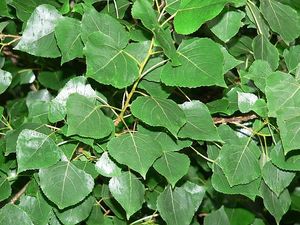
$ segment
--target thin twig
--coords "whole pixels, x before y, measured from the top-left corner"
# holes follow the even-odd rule
[[[24,185],[22,189],[18,191],[10,201],[11,204],[15,204],[16,201],[25,193],[26,189],[29,184],[29,181],[28,183]]]
[[[236,123],[240,123],[245,122],[255,119],[259,118],[258,117],[258,116],[254,114],[249,114],[251,115],[246,115],[234,117],[222,118],[224,117],[214,117],[213,120],[215,124],[219,124]]]

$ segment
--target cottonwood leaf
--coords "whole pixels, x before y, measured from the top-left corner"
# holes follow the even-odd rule
[[[81,76],[70,79],[60,91],[55,98],[51,101],[50,105],[50,109],[48,115],[50,122],[54,123],[64,119],[65,116],[67,112],[66,106],[67,100],[71,94],[77,93],[84,96],[88,98],[94,98],[97,96],[96,93],[89,84],[86,84],[86,78],[82,76]]]
[[[123,49],[118,47],[117,43],[111,38],[106,36],[102,33],[98,32],[94,32],[93,34],[89,35],[88,40],[85,47],[84,53],[86,57],[87,63],[87,76],[92,78],[98,82],[104,84],[111,85],[118,88],[124,88],[130,85],[137,79],[139,74],[137,60]]]
[[[295,155],[293,154],[285,156],[284,154],[284,150],[281,143],[277,143],[273,148],[271,151],[270,156],[272,163],[279,168],[283,170],[298,171],[300,171],[300,155],[296,154]]]
[[[204,221],[204,225],[229,225],[231,224],[227,215],[224,209],[224,206],[223,206],[217,210],[212,212],[206,216],[205,215]]]
[[[180,129],[178,133],[178,137],[183,138],[189,138],[194,140],[217,141],[222,141],[219,135],[215,126],[214,126],[212,118],[208,109],[205,105],[199,101],[195,101],[187,102],[186,102],[180,105],[180,107],[184,112],[186,116],[187,120],[186,124]]]
[[[258,146],[251,141],[251,138],[243,138],[232,143],[226,143],[220,151],[219,156],[219,163],[231,187],[235,185],[246,184],[256,179],[260,176],[260,168],[258,160],[260,153]],[[251,170],[248,169],[251,168]]]
[[[3,225],[13,224],[16,225],[34,225],[27,213],[18,206],[17,206],[13,204],[7,204],[2,208],[0,210],[0,224]]]
[[[194,38],[187,40],[183,40],[179,47],[177,51],[179,56],[179,60],[181,65],[176,67],[172,67],[171,62],[166,64],[161,72],[161,79],[163,83],[170,86],[193,87],[210,86],[215,85],[225,87],[226,85],[223,76],[223,65],[224,61],[222,52],[217,44],[211,40],[206,38]]]
[[[206,192],[206,190],[204,186],[201,186],[197,184],[193,183],[189,181],[185,182],[180,188],[182,188],[188,193],[192,200],[192,203],[194,207],[194,211],[195,213],[198,209],[203,199]]]
[[[297,46],[291,46],[289,50],[285,49],[283,53],[284,59],[287,67],[290,73],[295,73],[300,62],[300,56],[299,58],[300,52],[300,45],[295,45]]]
[[[256,60],[258,59],[262,60],[267,61],[272,69],[272,70],[276,70],[279,64],[279,54],[277,48],[272,44],[270,42],[266,37],[260,34],[261,35],[257,35],[253,40],[252,46],[253,46],[254,57]]]
[[[254,225],[253,223],[255,219],[255,215],[251,212],[243,208],[225,208],[225,211],[228,217],[230,224],[231,225],[250,225],[248,224]]]
[[[12,191],[9,181],[5,178],[0,177],[0,201],[2,201],[6,199],[11,195]]]
[[[162,128],[150,127],[149,127],[138,125],[138,129],[139,133],[149,135],[161,145],[163,151],[165,152],[174,151],[178,151],[186,147],[189,147],[192,143],[192,141],[191,140],[183,139],[176,139],[166,130]]]
[[[224,60],[223,67],[223,74],[227,73],[229,71],[239,65],[243,63],[243,61],[239,60],[238,60],[227,51],[227,49],[220,45],[219,46],[221,51],[223,55]]]
[[[33,12],[30,17],[20,40],[16,47],[14,49],[26,52],[33,55],[37,56],[53,58],[59,57],[61,55],[56,43],[54,32],[56,24],[62,17],[55,7],[50,5],[44,4],[38,6]]]
[[[117,0],[119,1],[109,3],[108,5],[107,3],[105,7],[101,12],[109,13],[108,14],[116,18],[120,18],[119,19],[123,18],[128,8],[132,3],[128,0]]]
[[[202,24],[218,15],[222,10],[225,4],[231,1],[226,0],[219,0],[203,1],[181,0],[180,6],[174,19],[174,24],[176,32],[180,34],[190,34],[194,32],[199,29]]]
[[[79,20],[68,17],[63,17],[65,18],[60,19],[57,24],[55,28],[55,35],[57,42],[59,48],[62,54],[61,64],[62,64],[71,60],[77,57],[82,57],[83,55],[83,44],[81,40],[81,24]]]
[[[93,7],[89,7],[84,14],[82,18],[82,31],[81,36],[84,43],[86,44],[90,35],[96,31],[107,37],[109,37],[116,43],[116,47],[119,48],[124,48],[128,43],[129,38],[129,34],[125,29],[120,23],[118,20],[109,15],[105,13],[100,13],[96,11]],[[99,46],[96,47],[99,48]]]
[[[289,6],[273,0],[267,0],[261,2],[260,7],[262,13],[265,18],[273,31],[277,32],[283,39],[286,43],[288,43],[292,41],[300,35],[300,17],[297,12],[296,10]]]
[[[184,154],[179,153],[175,152],[164,152],[162,156],[158,159],[157,159],[153,165],[153,166],[157,172],[164,176],[170,184],[171,184],[173,188],[179,179],[180,180],[188,171],[190,165],[190,161],[188,157]]]
[[[94,204],[92,208],[92,210],[89,216],[86,221],[86,223],[90,225],[94,225],[103,224],[104,222],[104,216],[100,205]]]
[[[242,113],[246,113],[252,110],[253,110],[253,108],[258,99],[258,98],[255,94],[249,93],[238,92],[238,105],[239,109]]]
[[[118,162],[125,165],[141,174],[145,178],[147,172],[157,158],[162,155],[162,149],[159,143],[147,135],[141,134],[139,132],[135,133],[125,134],[110,140],[107,147],[109,154]]]
[[[259,195],[259,189],[261,181],[261,178],[258,178],[246,184],[242,184],[233,186],[231,187],[221,168],[219,166],[215,165],[214,164],[214,168],[213,173],[211,179],[212,185],[215,190],[222,193],[227,194],[234,195],[238,194],[243,195],[249,198],[254,201],[255,197]]]
[[[171,36],[171,32],[167,29],[162,28],[158,22],[158,20],[157,15],[149,1],[139,0],[138,0],[134,2],[132,9],[132,16],[137,19],[140,19],[145,27],[152,31],[155,37],[155,39],[160,46],[164,51],[165,55],[167,55],[172,61],[172,65],[176,66],[180,65],[180,62]]]
[[[62,210],[59,210],[55,209],[55,214],[64,225],[72,225],[77,224],[84,220],[90,215],[92,208],[96,201],[96,200],[94,197],[90,196],[89,197],[85,199],[81,202],[73,207]]]
[[[43,192],[47,197],[47,198],[53,202],[57,205],[59,209],[63,209],[69,206],[71,206],[83,200],[92,190],[94,186],[94,179],[88,174],[82,170],[79,169],[70,162],[61,161],[54,165],[48,168],[40,169],[39,174],[40,182],[40,186]]]
[[[102,104],[96,104],[96,99],[90,99],[84,96],[75,93],[70,96],[67,101],[67,119],[68,129],[67,134],[68,136],[76,134],[85,137],[97,139],[103,138],[107,136],[111,133],[114,126],[112,120],[105,116],[101,110]]]
[[[177,13],[175,12],[179,9],[181,1],[182,0],[166,0],[165,3],[166,4],[165,7],[167,12],[172,15],[172,14]]]
[[[176,137],[179,130],[186,122],[186,117],[184,113],[180,107],[173,101],[168,99],[164,99],[155,97],[147,97],[143,96],[139,97],[133,101],[130,108],[133,115],[149,125],[154,126],[160,126],[165,127]]]
[[[167,224],[180,225],[189,225],[195,212],[195,205],[194,205],[192,197],[189,192],[186,191],[183,187],[177,188],[174,189],[176,190],[172,190],[171,186],[167,186],[165,190],[158,196],[157,201],[157,208],[162,218],[165,220]]]
[[[274,192],[269,189],[267,185],[263,182],[262,182],[260,190],[263,201],[265,207],[275,219],[278,225],[281,220],[282,216],[287,213],[291,204],[291,200],[290,195],[288,190],[286,188],[277,198],[277,196]]]
[[[11,73],[0,69],[0,94],[2,94],[10,85],[12,81],[12,75]]]
[[[240,21],[245,17],[245,14],[241,11],[232,11],[226,10],[208,24],[212,32],[221,40],[226,43],[227,42],[233,37],[237,34],[240,28],[244,24]]]
[[[278,196],[279,196],[284,189],[289,186],[295,176],[295,173],[282,170],[273,165],[271,161],[268,161],[264,166],[262,169],[262,176],[267,186]]]
[[[45,168],[53,165],[57,163],[61,156],[60,150],[55,143],[49,136],[34,130],[24,129],[19,135],[17,140],[16,151],[18,166],[18,173],[31,169],[36,169]]]
[[[27,213],[35,225],[36,224],[43,225],[47,225],[52,211],[52,207],[48,203],[43,197],[40,192],[37,192],[37,195],[34,197],[28,195],[24,196],[21,197],[19,206]]]
[[[136,176],[129,172],[124,172],[126,173],[123,173],[119,176],[111,178],[109,182],[109,189],[114,198],[118,201],[125,210],[127,219],[128,219],[136,212],[141,208],[144,201],[144,199],[145,189],[143,185]]]
[[[104,152],[101,156],[97,161],[95,165],[96,170],[102,175],[108,177],[112,177],[121,175],[121,170],[110,158],[107,152]]]

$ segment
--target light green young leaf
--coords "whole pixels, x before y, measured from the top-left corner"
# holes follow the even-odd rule
[[[12,81],[12,75],[11,73],[0,69],[0,94],[1,94],[8,88]]]
[[[187,120],[186,124],[180,129],[178,133],[178,137],[183,138],[189,138],[194,140],[215,141],[221,141],[221,139],[213,122],[212,118],[208,109],[205,104],[204,104],[199,101],[195,101],[195,100],[191,102],[186,102],[180,105],[181,108],[184,112],[186,116]]]
[[[109,157],[109,156],[107,152],[104,152],[98,160],[95,165],[96,170],[102,175],[108,177],[112,177],[121,175],[121,170]]]
[[[219,155],[219,163],[231,187],[235,185],[246,184],[256,179],[260,176],[260,168],[258,159],[260,155],[260,150],[256,144],[251,141],[251,138],[241,138],[232,143],[226,143],[222,148]]]
[[[18,173],[31,169],[35,169],[46,168],[55,164],[59,160],[61,155],[59,150],[57,146],[53,140],[49,136],[39,132],[33,130],[25,129],[19,134],[17,141],[16,151],[18,166]]]
[[[107,147],[110,155],[118,162],[125,165],[141,174],[145,178],[147,172],[157,158],[162,155],[162,148],[159,143],[147,135],[141,134],[139,132],[135,133],[125,134],[110,140]]]
[[[131,110],[132,114],[143,121],[149,125],[154,126],[160,126],[165,127],[176,137],[179,130],[186,122],[186,118],[184,113],[180,107],[176,103],[171,100],[154,97],[146,97],[142,96],[133,101],[131,105]]]
[[[74,93],[68,98],[67,103],[67,119],[68,129],[67,134],[68,136],[73,135],[78,135],[82,136],[96,139],[100,139],[105,137],[109,135],[112,131],[113,127],[113,121],[104,115],[104,114],[101,110],[102,105],[97,103],[96,99],[90,99],[84,96]]]
[[[253,47],[254,56],[256,60],[259,59],[267,61],[272,69],[272,70],[276,70],[279,64],[279,54],[277,48],[272,44],[270,42],[265,36],[261,35],[257,35],[253,40],[253,41],[252,45]]]
[[[6,178],[4,178],[0,177],[0,201],[2,201],[6,199],[11,195],[12,191],[10,184]]]
[[[86,78],[81,76],[70,79],[66,84],[60,91],[55,98],[51,101],[50,105],[50,109],[48,115],[50,122],[54,123],[64,119],[65,116],[67,112],[66,106],[67,100],[71,94],[76,93],[77,93],[84,96],[88,98],[94,98],[97,96],[96,93],[89,84],[86,84]]]
[[[129,172],[124,172],[126,173],[123,173],[119,176],[111,178],[109,182],[109,189],[114,198],[118,201],[125,210],[127,219],[128,219],[136,212],[141,208],[144,201],[144,199],[145,189],[143,185],[136,176]]]
[[[96,200],[94,197],[90,196],[89,197],[83,200],[83,201],[76,205],[72,207],[62,210],[55,210],[55,214],[64,225],[72,225],[77,224],[84,220],[90,215],[92,208],[96,201]]]
[[[206,216],[205,215],[204,221],[204,225],[228,225],[232,224],[230,223],[227,215],[225,211],[223,206],[217,210],[212,212]]]
[[[288,190],[286,189],[277,197],[275,193],[269,189],[267,185],[263,182],[262,183],[260,189],[261,195],[265,207],[275,219],[277,223],[278,224],[279,224],[283,215],[288,211],[291,204],[291,200],[290,195]]]
[[[86,56],[87,64],[87,76],[92,78],[98,82],[104,84],[111,85],[118,88],[122,88],[126,87],[130,85],[137,79],[139,74],[137,60],[123,49],[118,47],[117,43],[112,38],[105,36],[105,34],[99,32],[95,32],[90,35],[86,44],[84,52]]]
[[[244,18],[245,14],[241,11],[233,11],[225,10],[223,13],[219,14],[220,15],[210,22],[208,24],[212,32],[221,40],[226,43],[227,42],[233,37],[237,34],[240,28],[244,24],[240,21]]]
[[[14,49],[26,52],[33,55],[38,56],[44,57],[55,58],[60,56],[60,52],[56,44],[54,33],[55,27],[57,23],[62,17],[55,7],[49,5],[43,4],[45,5],[39,5],[34,11],[27,22],[26,27],[22,35],[22,37],[17,45]]]
[[[180,6],[174,19],[174,24],[176,32],[180,34],[190,34],[198,30],[202,24],[218,15],[222,10],[225,4],[229,2],[229,0],[221,0],[201,1],[181,0]]]
[[[189,225],[195,212],[195,203],[193,200],[193,195],[183,187],[179,187],[172,190],[171,186],[167,186],[165,190],[161,193],[157,199],[157,208],[161,216],[166,222],[167,224],[178,225]],[[199,204],[202,202],[200,201],[197,203]]]
[[[63,17],[65,18],[60,19],[57,24],[55,28],[55,35],[57,42],[59,48],[62,54],[61,64],[62,64],[71,60],[77,57],[82,57],[83,55],[83,44],[81,40],[81,24],[79,20],[68,17]]]
[[[283,54],[285,61],[285,62],[290,73],[295,73],[300,62],[300,45],[296,45],[298,46],[292,46],[289,50],[285,49],[283,53]]]
[[[94,186],[94,180],[90,175],[79,169],[71,163],[62,161],[48,168],[44,169],[40,169],[39,174],[40,182],[40,186],[44,194],[53,202],[57,205],[59,209],[63,209],[67,207],[71,206],[83,200],[92,190]]]
[[[268,161],[264,166],[262,169],[262,176],[267,186],[278,196],[279,196],[284,189],[289,186],[295,176],[295,173],[282,170],[273,165],[271,161]]]
[[[297,11],[291,7],[274,0],[264,0],[266,1],[261,1],[260,8],[263,15],[267,21],[273,31],[277,32],[283,39],[286,43],[288,43],[292,41],[300,35],[300,16],[299,16]]]
[[[40,192],[37,192],[37,195],[34,197],[28,195],[24,196],[21,197],[19,206],[28,214],[34,224],[45,225],[47,225],[51,214],[52,209],[51,204],[50,206],[43,197]]]
[[[178,49],[179,59],[182,66],[172,67],[171,63],[167,63],[161,73],[161,78],[162,82],[170,86],[193,87],[210,86],[215,85],[225,87],[226,85],[224,81],[223,74],[223,61],[224,63],[223,55],[218,45],[209,39],[203,38],[202,39],[196,38],[187,40],[183,40]]]
[[[184,154],[179,153],[175,152],[164,152],[162,156],[158,159],[157,159],[153,165],[153,166],[157,172],[164,176],[170,184],[171,184],[173,188],[179,179],[180,180],[188,171],[190,165],[190,161],[188,157]]]
[[[138,129],[139,133],[151,136],[152,138],[158,142],[161,146],[163,151],[165,152],[174,151],[178,151],[182,149],[191,145],[192,143],[192,141],[191,140],[187,140],[175,139],[169,132],[164,129],[149,127],[138,125]]]
[[[273,164],[279,168],[283,170],[298,171],[300,171],[300,155],[296,154],[295,155],[287,156],[284,155],[284,151],[281,143],[277,143],[271,151],[270,157]]]
[[[213,188],[217,191],[226,194],[234,195],[238,194],[243,195],[249,198],[254,201],[255,197],[259,195],[259,189],[261,181],[261,178],[258,178],[246,184],[242,184],[233,186],[231,187],[221,168],[219,166],[215,165],[214,166],[213,174],[211,180]]]

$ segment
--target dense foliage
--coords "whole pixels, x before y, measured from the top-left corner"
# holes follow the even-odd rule
[[[1,41],[0,70],[1,117],[0,138],[0,225],[70,225],[77,224],[98,225],[153,224],[184,225],[227,225],[300,224],[300,218],[300,152],[300,0],[32,0],[0,0],[0,37]]]

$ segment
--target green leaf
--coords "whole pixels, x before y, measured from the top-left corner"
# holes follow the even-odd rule
[[[80,21],[69,17],[65,17],[61,19],[60,19],[57,24],[55,28],[55,35],[57,42],[57,44],[61,52],[62,56],[61,64],[62,64],[71,60],[77,57],[82,57],[83,55],[83,44],[81,41],[81,25]]]
[[[202,24],[218,15],[222,10],[225,4],[230,1],[226,0],[221,0],[201,1],[181,0],[180,6],[174,19],[174,24],[176,32],[180,34],[190,34],[194,32],[199,29]]]
[[[84,54],[86,55],[87,65],[87,76],[92,78],[98,82],[104,84],[111,85],[118,88],[122,88],[126,87],[130,85],[137,79],[139,74],[137,60],[123,49],[118,47],[117,43],[111,38],[106,36],[102,33],[98,32],[89,35],[85,48]]]
[[[26,195],[21,197],[19,206],[28,214],[34,224],[44,225],[48,224],[48,220],[49,220],[52,209],[52,208],[46,201],[43,197],[40,192],[37,192],[37,196],[35,197],[30,196]]]
[[[277,143],[271,151],[270,156],[272,163],[279,168],[283,170],[300,171],[300,155],[298,154],[288,154],[286,157],[284,154],[284,150],[281,143]]]
[[[140,88],[144,90],[150,95],[154,97],[163,98],[167,98],[171,95],[173,88],[165,85],[159,82],[149,81],[145,79],[144,79],[138,84],[138,88]]]
[[[87,220],[86,219],[86,224],[89,225],[94,225],[103,224],[104,222],[104,216],[100,205],[94,204],[92,208],[92,210]]]
[[[13,204],[7,204],[2,208],[0,210],[0,224],[3,225],[13,224],[16,225],[34,225],[27,213],[24,211],[19,207]]]
[[[62,17],[55,7],[49,5],[43,4],[45,5],[39,5],[34,11],[27,22],[27,24],[22,36],[22,37],[17,45],[14,49],[26,52],[33,55],[38,56],[44,57],[55,58],[60,56],[60,52],[56,44],[54,33],[55,27],[57,23]]]
[[[220,45],[221,46],[219,46],[223,55],[224,60],[223,71],[224,74],[228,72],[230,70],[234,68],[244,62],[240,60],[238,60],[227,51],[224,47]]]
[[[118,18],[123,18],[128,8],[131,4],[132,3],[128,0],[118,0],[118,1],[107,4],[105,8],[101,11],[107,13],[112,16]]]
[[[295,73],[300,62],[300,60],[298,56],[300,55],[300,45],[296,45],[298,46],[292,46],[289,50],[285,49],[283,53],[284,59],[288,69],[290,73]]]
[[[143,185],[136,176],[129,172],[125,172],[120,175],[121,176],[111,178],[109,182],[109,189],[113,196],[121,205],[125,210],[126,212],[127,219],[128,219],[136,212],[141,208],[144,201],[144,199],[145,189]]]
[[[63,209],[67,207],[75,204],[83,200],[92,190],[94,186],[94,181],[92,177],[88,174],[81,170],[77,168],[71,163],[62,161],[48,168],[44,169],[40,169],[39,174],[40,182],[40,186],[44,194],[53,202],[57,205],[59,209]]]
[[[231,187],[221,168],[220,167],[215,165],[214,167],[213,174],[211,178],[212,185],[215,190],[222,193],[233,195],[238,194],[243,195],[249,198],[254,201],[255,197],[259,195],[259,189],[261,181],[260,177],[246,184],[244,184],[236,185]]]
[[[165,220],[167,224],[180,225],[189,225],[195,212],[195,206],[192,197],[189,192],[186,191],[183,187],[177,188],[173,191],[171,187],[172,186],[168,186],[159,196],[157,200],[157,208],[159,212],[161,217]]]
[[[176,11],[179,9],[181,1],[182,0],[167,0],[165,1],[166,5],[166,10],[169,14],[173,14],[177,12]]]
[[[64,225],[72,225],[77,224],[84,220],[90,215],[92,208],[95,203],[95,198],[90,196],[78,204],[69,208],[62,210],[55,210],[55,214]]]
[[[105,151],[97,161],[95,165],[96,170],[102,175],[108,177],[112,177],[121,175],[121,170],[109,157],[108,153],[106,152]]]
[[[213,121],[209,111],[205,104],[204,104],[199,101],[195,101],[195,100],[190,102],[186,102],[180,105],[181,108],[184,112],[186,116],[187,120],[186,124],[179,130],[178,137],[185,138],[189,138],[194,140],[217,141],[221,141],[221,138],[220,138],[216,128],[213,123]]]
[[[261,35],[257,35],[253,40],[253,41],[252,45],[253,47],[254,56],[256,60],[259,59],[267,61],[272,69],[272,70],[276,70],[279,64],[279,54],[277,48],[273,45],[270,42],[265,36]]]
[[[161,78],[162,82],[170,86],[191,87],[211,86],[215,85],[225,87],[226,85],[224,81],[223,74],[223,55],[218,45],[211,40],[206,38],[195,38],[188,40],[183,40],[178,49],[179,59],[182,66],[172,67],[171,63],[167,63],[164,67],[161,73]]]
[[[39,132],[33,130],[25,129],[18,135],[16,150],[18,166],[18,173],[31,169],[35,169],[46,168],[55,164],[59,160],[61,155],[59,150],[55,143],[49,136]]]
[[[226,43],[227,42],[233,37],[237,34],[240,28],[244,24],[240,21],[244,18],[245,14],[241,11],[234,11],[226,10],[213,20],[208,23],[209,26],[212,32],[221,40]]]
[[[107,147],[110,155],[118,162],[125,165],[141,174],[145,178],[147,172],[157,158],[162,155],[162,150],[160,144],[149,136],[147,135],[141,134],[139,132],[133,133],[125,134],[110,140]]]
[[[0,177],[0,202],[6,199],[11,195],[12,191],[11,187],[7,179],[5,178]]]
[[[280,195],[285,188],[289,186],[295,176],[295,173],[284,171],[280,169],[273,165],[271,161],[268,161],[264,166],[262,169],[262,176],[266,185],[278,196]]]
[[[242,184],[246,184],[256,179],[260,176],[260,168],[258,160],[260,153],[258,146],[251,141],[251,138],[241,138],[232,143],[226,143],[222,148],[219,155],[219,163],[224,173],[227,178],[230,185],[231,186]],[[251,168],[251,170],[248,169]]]
[[[139,133],[151,136],[151,138],[152,138],[158,142],[161,146],[163,151],[165,152],[174,151],[178,151],[186,147],[189,147],[192,143],[192,141],[190,140],[175,139],[169,132],[164,129],[154,127],[150,127],[142,126],[138,125],[138,129]]]
[[[277,32],[282,37],[284,41],[288,43],[292,41],[300,35],[300,17],[295,9],[287,5],[285,5],[277,1],[271,0],[261,1],[260,8],[262,13],[265,18],[273,31]]]
[[[89,7],[84,14],[82,18],[82,31],[81,36],[84,43],[86,44],[90,35],[96,31],[107,37],[110,37],[115,43],[117,48],[123,48],[127,45],[129,38],[129,34],[125,29],[118,21],[118,20],[109,15],[105,13],[100,13],[96,11],[93,7]],[[98,49],[101,46],[97,46]]]
[[[255,219],[255,215],[247,210],[246,210],[242,208],[225,208],[225,211],[228,217],[230,224],[231,225],[247,225],[251,224],[253,225],[254,219]]]
[[[195,213],[198,209],[205,195],[206,189],[205,191],[205,187],[201,186],[198,185],[189,181],[187,181],[180,187],[182,188],[190,195],[192,202],[192,203],[194,207],[194,211]]]
[[[204,221],[204,225],[229,225],[231,224],[225,211],[223,206],[217,210],[212,212],[206,216],[205,215]]]
[[[84,96],[77,94],[72,94],[67,101],[67,117],[68,129],[67,134],[68,136],[76,134],[81,136],[86,137],[97,139],[103,138],[107,136],[112,132],[113,124],[112,120],[105,116],[101,110],[102,104],[96,104],[96,99],[90,99]]]
[[[183,111],[181,109],[176,103],[171,100],[154,97],[146,97],[142,96],[133,101],[130,108],[133,115],[140,119],[149,125],[154,126],[159,126],[166,127],[175,137],[181,127],[186,123],[186,118]]]
[[[175,152],[164,152],[162,156],[158,159],[155,162],[153,166],[157,172],[158,172],[165,177],[170,184],[171,184],[173,188],[179,179],[180,180],[188,171],[190,165],[190,161],[188,157],[184,154],[179,153]]]
[[[66,84],[60,91],[55,98],[51,101],[50,105],[50,109],[48,115],[50,122],[54,123],[64,119],[65,116],[67,112],[66,106],[67,100],[71,94],[77,93],[84,96],[88,98],[94,98],[96,97],[96,93],[89,84],[86,84],[86,78],[81,76],[80,77],[76,77],[68,81]]]
[[[43,71],[39,73],[38,80],[44,87],[58,91],[59,90],[64,86],[67,81],[68,80],[64,79],[64,75],[63,75],[62,71],[51,72],[49,71]]]
[[[0,94],[2,94],[10,85],[12,81],[12,75],[11,73],[0,69]]]
[[[258,99],[258,97],[254,94],[250,93],[246,93],[238,92],[238,105],[239,109],[242,113],[246,113],[252,110],[254,106]]]
[[[272,215],[275,219],[278,225],[283,215],[288,211],[291,204],[291,200],[290,195],[288,190],[286,189],[277,197],[275,193],[270,190],[267,185],[263,182],[262,182],[260,190],[263,201],[265,207]]]

